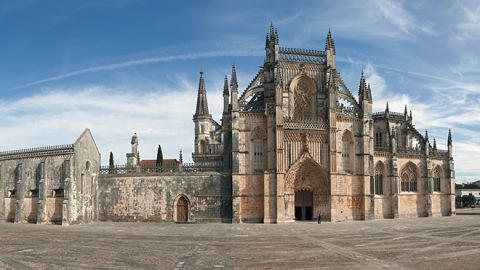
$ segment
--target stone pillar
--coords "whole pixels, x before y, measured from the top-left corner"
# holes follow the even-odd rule
[[[433,215],[432,208],[432,195],[433,187],[432,189],[433,184],[432,173],[432,165],[430,160],[427,155],[425,162],[426,162],[426,171],[424,185],[425,185],[424,190],[426,194],[426,213],[429,218]]]
[[[75,207],[73,198],[79,196],[75,196],[74,193],[75,192],[74,185],[71,180],[72,178],[71,172],[72,173],[71,167],[72,165],[70,160],[64,160],[64,167],[65,171],[64,173],[65,177],[63,185],[64,191],[64,197],[62,207],[62,226],[70,225],[71,220],[73,219],[73,215]]]
[[[264,212],[264,223],[276,223],[277,219],[276,190],[276,174],[274,173],[266,172],[264,175]]]
[[[24,209],[25,185],[23,179],[24,179],[23,170],[23,164],[20,163],[17,167],[15,183],[16,183],[16,200],[15,217],[14,222],[17,223],[25,223],[26,221],[24,215]]]
[[[37,211],[37,224],[44,224],[47,222],[46,217],[47,194],[48,184],[47,186],[46,174],[46,170],[45,161],[44,161],[40,163],[40,177],[39,187],[38,185],[39,191],[38,196],[39,196],[37,204],[38,204]]]
[[[392,203],[392,208],[393,218],[398,218],[400,217],[399,212],[399,203],[398,192],[399,194],[398,185],[398,174],[397,159],[395,153],[392,157],[391,166],[391,172],[390,179],[391,177]]]
[[[5,222],[5,198],[5,184],[6,180],[3,176],[3,164],[0,164],[0,222]]]
[[[454,163],[453,158],[450,158],[449,160],[450,188],[450,195],[449,193],[450,199],[450,214],[452,215],[456,215],[455,198],[455,174]]]

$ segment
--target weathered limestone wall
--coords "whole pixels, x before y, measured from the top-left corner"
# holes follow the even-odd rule
[[[232,191],[230,175],[214,172],[187,172],[185,173],[172,173],[155,176],[132,176],[102,175],[98,181],[99,211],[99,220],[104,221],[165,221],[170,222],[177,221],[176,210],[177,201],[182,196],[186,198],[188,203],[188,222],[232,222]]]
[[[240,202],[240,222],[251,223],[259,223],[263,222],[264,214],[264,174],[257,174],[255,175],[250,175],[240,176],[239,186]]]

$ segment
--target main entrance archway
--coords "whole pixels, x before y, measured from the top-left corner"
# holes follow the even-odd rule
[[[284,202],[284,210],[279,215],[282,221],[288,222],[298,220],[316,220],[320,214],[322,220],[330,220],[330,187],[327,175],[322,167],[312,158],[308,152],[305,152],[292,166],[287,173],[285,177]]]
[[[295,192],[295,220],[312,220],[313,218],[313,192],[312,192],[308,190],[300,190]]]

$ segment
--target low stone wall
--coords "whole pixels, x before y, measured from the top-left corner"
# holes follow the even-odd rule
[[[101,175],[98,182],[99,192],[99,221],[139,221],[172,222],[177,221],[176,210],[178,198],[184,197],[188,204],[188,222],[204,223],[209,222],[223,222],[230,223],[232,219],[232,212],[231,175],[215,172],[181,172],[176,173],[162,173],[154,176],[148,175],[127,176],[117,175]]]

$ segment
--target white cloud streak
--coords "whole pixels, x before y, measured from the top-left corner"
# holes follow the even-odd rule
[[[186,54],[182,54],[165,56],[148,58],[140,59],[105,65],[76,70],[71,72],[66,73],[38,80],[15,87],[5,91],[10,91],[38,85],[85,74],[107,71],[115,70],[135,66],[159,63],[166,62],[179,61],[200,59],[222,57],[245,56],[260,56],[264,54],[259,50],[249,50],[241,49],[239,50],[228,50],[210,51]]]

